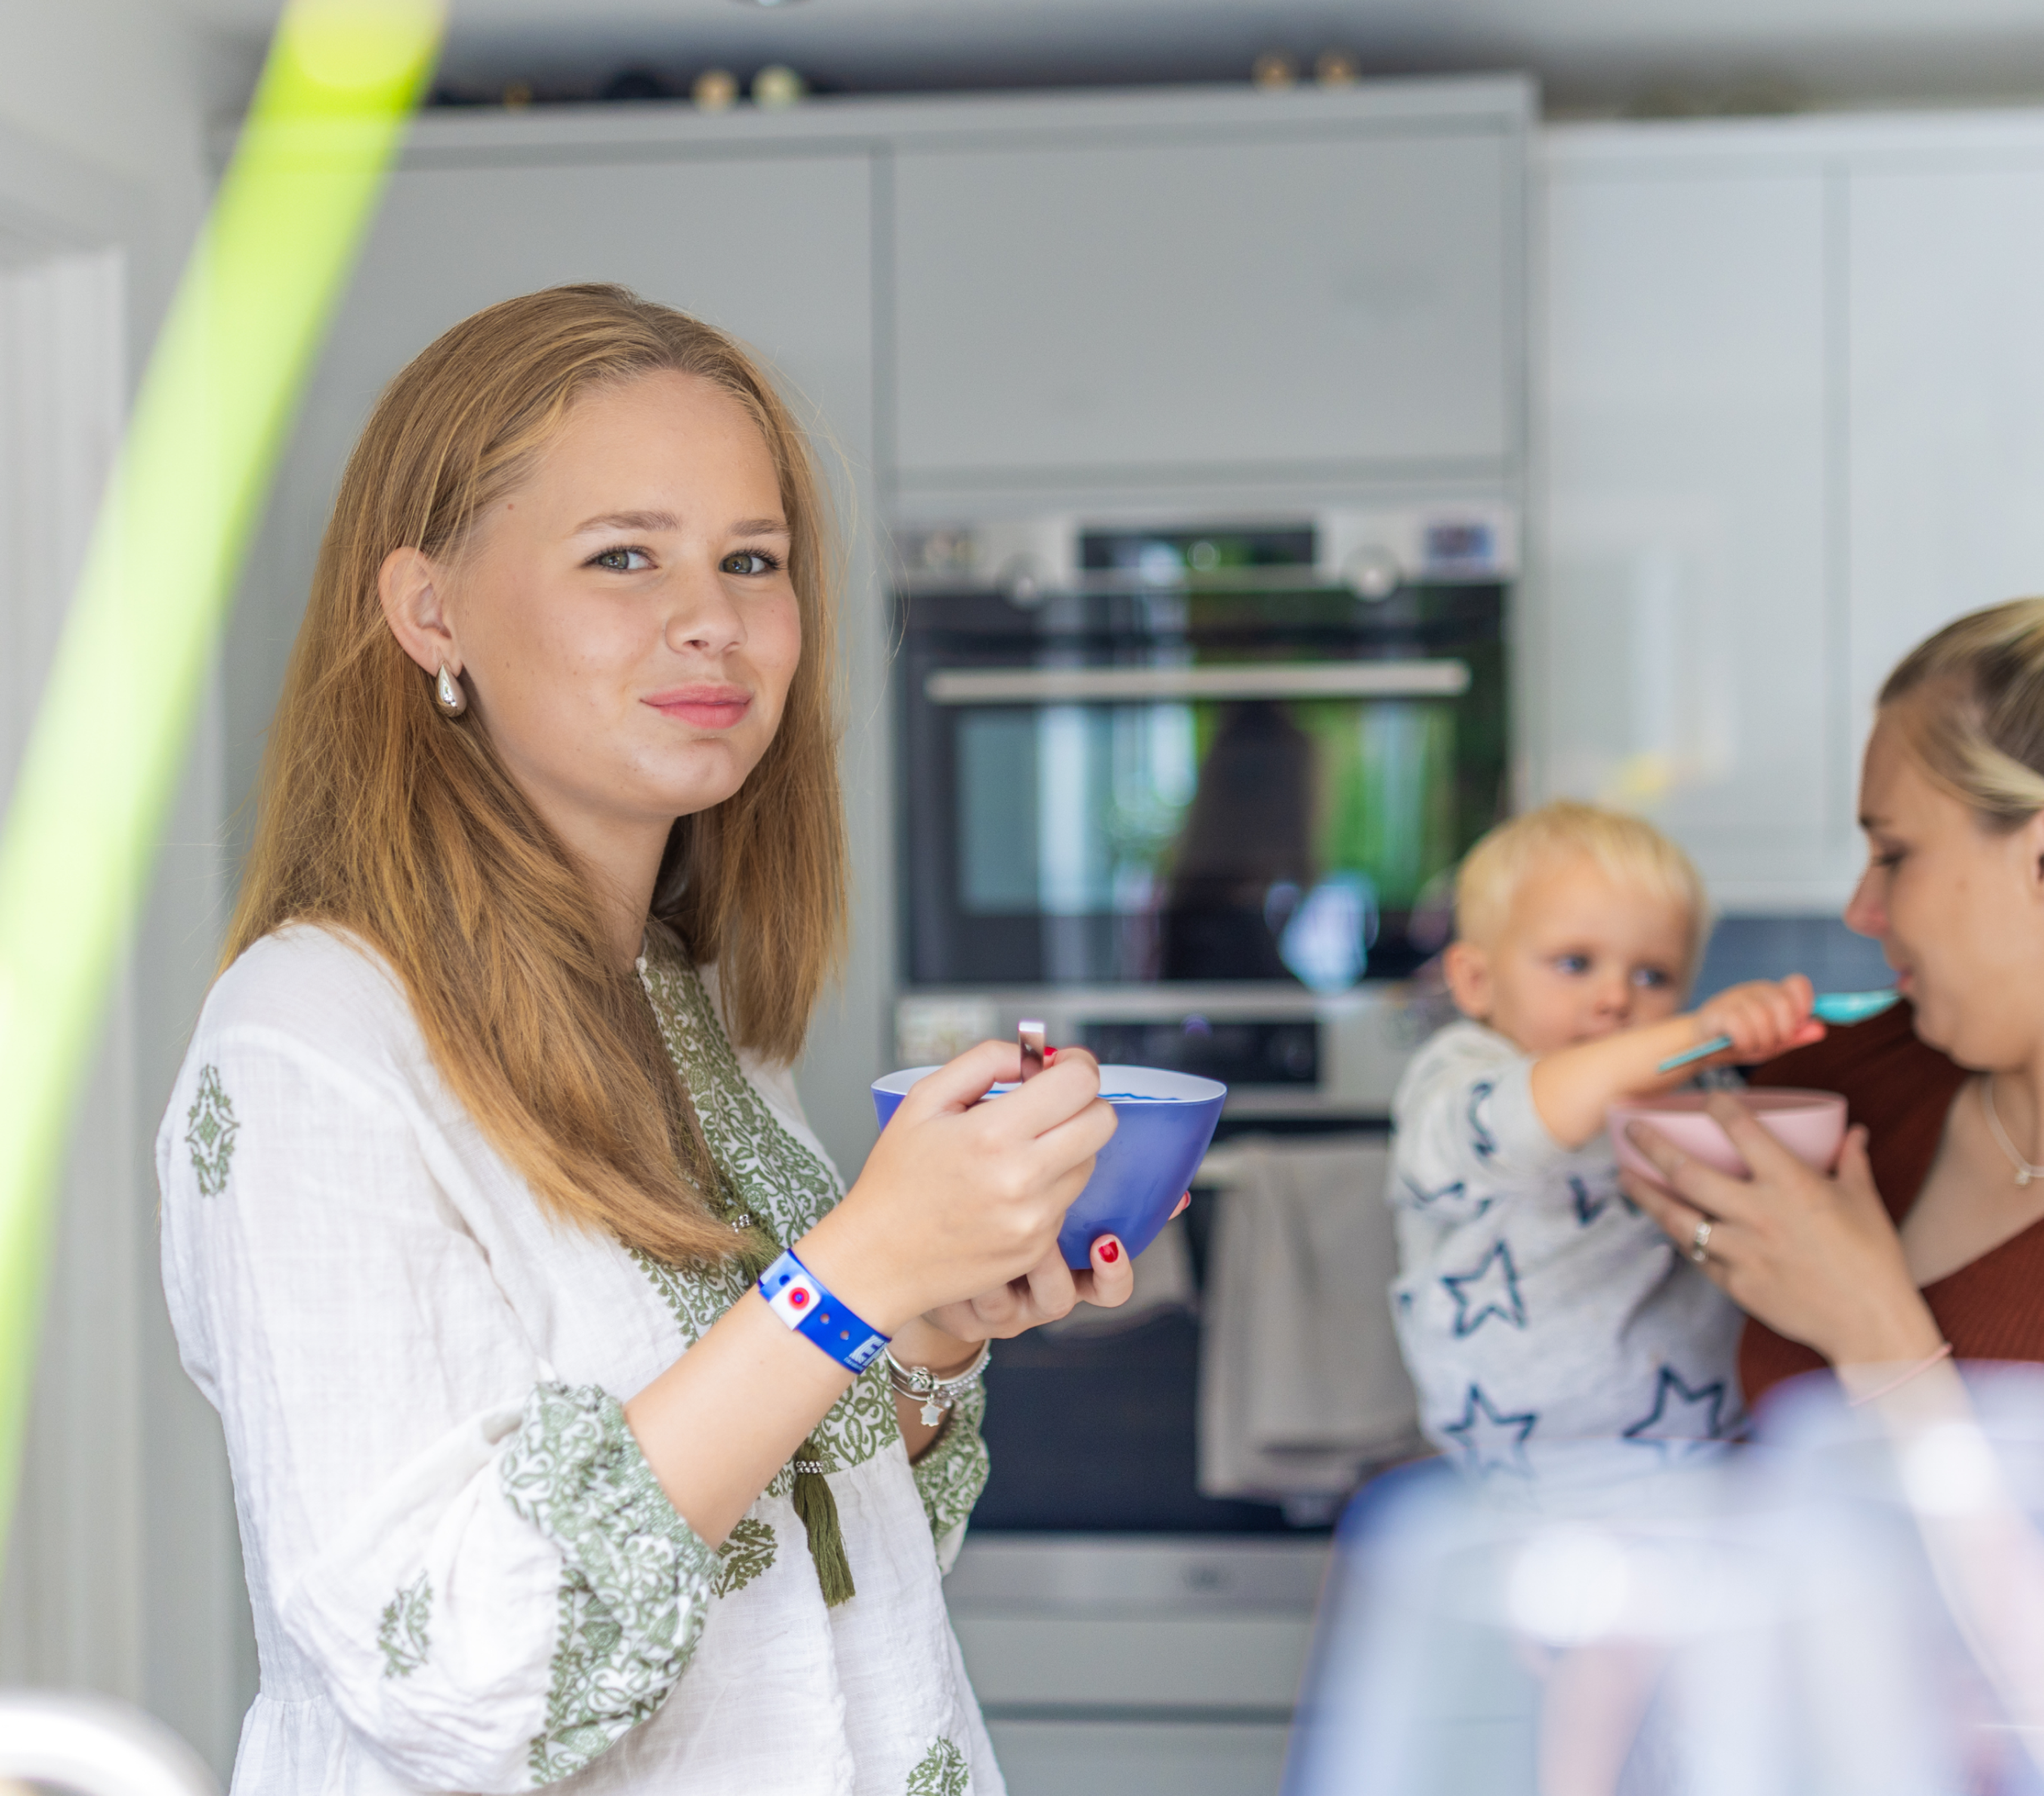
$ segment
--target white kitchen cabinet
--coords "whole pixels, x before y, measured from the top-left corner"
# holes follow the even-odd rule
[[[1957,613],[2012,597],[2044,593],[2044,327],[2040,327],[2039,294],[2044,294],[2044,141],[2034,123],[1995,153],[1972,144],[1909,144],[1853,175],[1850,193],[1848,329],[1851,459],[1848,544],[1853,573],[1851,680],[1855,713],[1866,715],[1891,666],[1913,643]]]
[[[1830,903],[1852,849],[1841,665],[1846,640],[1828,523],[1827,178],[1819,164],[1735,153],[1681,159],[1664,154],[1665,138],[1646,130],[1550,137],[1543,159],[1544,302],[1535,444],[1539,515],[1525,675],[1540,792],[1615,801],[1645,811],[1690,849],[1721,906],[1750,910]]]
[[[1101,478],[1135,487],[1260,471],[1361,481],[1394,477],[1495,484],[1517,474],[1522,128],[1493,102],[1491,116],[1320,125],[1308,135],[1281,121],[1202,131],[1161,129],[1133,143],[1085,133],[1058,141],[905,144],[893,166],[897,478],[904,490],[1021,488]]]
[[[229,792],[246,791],[304,603],[318,541],[346,454],[380,390],[404,363],[448,326],[490,302],[563,282],[614,281],[728,328],[765,354],[805,420],[823,423],[824,472],[838,482],[843,516],[866,530],[848,569],[842,632],[850,721],[845,782],[859,902],[858,945],[844,992],[820,1013],[810,1051],[820,1076],[805,1082],[805,1101],[824,1141],[855,1171],[874,1131],[867,1084],[880,1071],[892,979],[892,866],[886,844],[885,627],[870,544],[872,344],[870,159],[860,153],[590,160],[586,152],[545,160],[515,137],[442,160],[428,121],[413,164],[397,174],[313,382],[244,592],[228,652]]]
[[[1852,821],[1858,758],[1881,681],[1907,648],[1956,614],[2044,586],[2044,346],[2034,297],[2044,287],[2044,114],[2034,111],[1558,128],[1545,135],[1538,163],[1541,325],[1536,346],[1533,554],[1522,636],[1522,738],[1532,792],[1612,797],[1646,809],[1694,852],[1720,904],[1736,910],[1820,910],[1843,901],[1862,860]]]

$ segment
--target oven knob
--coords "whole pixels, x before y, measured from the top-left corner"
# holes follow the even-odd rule
[[[1378,544],[1367,544],[1351,552],[1343,565],[1342,577],[1361,599],[1377,603],[1390,597],[1401,585],[1404,574],[1397,559],[1389,550]]]
[[[1012,556],[1003,567],[998,586],[1010,604],[1020,609],[1032,610],[1042,605],[1047,595],[1047,571],[1039,557],[1025,553]]]

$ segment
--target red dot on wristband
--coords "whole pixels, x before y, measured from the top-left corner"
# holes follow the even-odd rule
[[[1099,1249],[1101,1258],[1105,1261],[1111,1263],[1119,1260],[1120,1250],[1117,1243],[1108,1240]]]

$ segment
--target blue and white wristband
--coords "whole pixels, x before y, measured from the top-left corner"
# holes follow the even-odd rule
[[[759,1290],[774,1312],[792,1332],[798,1333],[836,1360],[855,1372],[862,1371],[886,1348],[890,1338],[870,1327],[839,1300],[789,1251],[784,1251],[760,1277]]]

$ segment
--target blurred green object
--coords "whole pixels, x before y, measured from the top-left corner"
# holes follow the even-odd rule
[[[98,1032],[110,979],[129,939],[187,741],[194,710],[260,509],[305,385],[411,113],[425,90],[444,22],[440,0],[293,0],[282,13],[240,140],[184,275],[140,390],[0,836],[0,1543],[7,1538],[36,1348],[56,1185],[83,1071]]]

